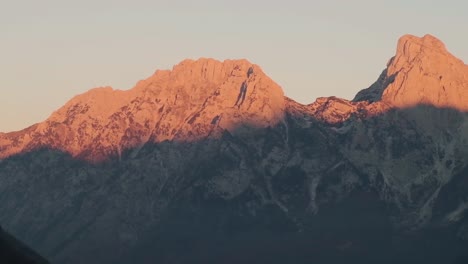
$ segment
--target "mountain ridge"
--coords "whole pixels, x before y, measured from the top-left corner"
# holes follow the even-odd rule
[[[7,230],[54,262],[61,263],[233,263],[348,263],[453,263],[457,257],[466,255],[468,244],[468,194],[468,112],[458,109],[464,101],[448,96],[445,102],[419,92],[432,91],[428,84],[438,91],[449,93],[461,87],[465,67],[449,58],[443,63],[427,63],[445,51],[430,37],[402,37],[400,48],[377,82],[353,101],[335,97],[319,98],[313,104],[304,105],[285,97],[280,87],[249,61],[223,63],[212,60],[186,61],[171,71],[161,71],[141,82],[130,92],[115,92],[107,88],[79,96],[54,113],[51,119],[18,132],[0,135],[0,154],[12,154],[0,161],[0,221]],[[107,94],[117,94],[109,107],[94,104],[99,97],[108,98]],[[436,47],[429,49],[420,47],[425,42]],[[399,100],[401,95],[409,95],[410,101]],[[408,65],[408,57],[421,58]],[[444,71],[443,81],[439,79],[438,69]]]
[[[100,153],[85,154],[85,158],[101,160],[111,153],[120,153],[122,148],[133,147],[151,141],[159,142],[166,140],[192,140],[210,135],[215,136],[224,130],[233,131],[235,127],[245,124],[256,126],[267,126],[279,123],[284,113],[284,97],[282,89],[261,71],[260,67],[245,60],[226,60],[222,62],[210,59],[201,59],[196,61],[186,60],[175,66],[172,71],[158,71],[147,79],[139,82],[134,88],[126,91],[114,90],[110,87],[93,89],[75,97],[55,112],[44,122],[40,123],[34,128],[29,128],[32,132],[26,130],[4,135],[0,140],[0,157],[5,157],[23,150],[33,149],[44,146],[65,150],[75,156],[79,156],[91,146],[96,147],[96,143],[104,148]],[[8,144],[15,146],[15,150],[5,153]],[[8,135],[13,135],[13,139],[9,139]],[[91,142],[99,138],[100,142]]]
[[[244,123],[264,127],[271,126],[284,121],[284,115],[288,110],[285,105],[285,101],[293,101],[285,96],[282,89],[267,76],[263,72],[260,67],[244,59],[219,61],[212,59],[203,58],[196,60],[186,59],[169,70],[157,70],[151,77],[138,82],[131,90],[115,90],[110,87],[95,88],[76,96],[55,112],[45,121],[21,131],[0,134],[0,158],[4,158],[20,152],[46,146],[66,151],[76,157],[100,161],[113,154],[120,154],[124,149],[144,144],[149,141],[180,140],[194,140],[202,137],[219,135],[224,130],[232,131]],[[410,107],[419,104],[427,104],[439,107],[450,107],[463,111],[468,110],[468,90],[468,67],[448,52],[441,41],[429,34],[421,38],[410,35],[405,35],[399,39],[396,54],[389,62],[379,79],[367,89],[360,91],[352,101],[335,97],[319,98],[313,103],[299,107],[317,118],[329,123],[342,122],[354,115],[370,116],[395,108]],[[246,98],[251,104],[246,108],[241,106]],[[100,146],[101,150],[96,152],[91,148]],[[183,103],[176,102],[182,97]],[[237,107],[240,111],[233,111]]]

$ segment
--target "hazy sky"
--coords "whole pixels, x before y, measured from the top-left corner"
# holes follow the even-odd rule
[[[468,1],[464,0],[395,0],[389,1],[367,0],[280,1],[274,0],[234,0],[230,1],[214,0],[183,1],[95,0],[67,1],[35,0],[1,0],[0,8],[0,131],[17,130],[43,120],[73,96],[94,87],[107,85],[120,89],[129,89],[139,80],[148,77],[157,69],[170,68],[185,58],[213,57],[218,59],[245,58],[261,66],[268,75],[282,86],[287,96],[303,103],[312,103],[316,97],[333,95],[350,99],[359,90],[370,85],[379,75],[390,57],[394,54],[397,40],[401,35],[408,33],[419,35],[430,33],[443,40],[451,52],[466,62],[468,58]]]

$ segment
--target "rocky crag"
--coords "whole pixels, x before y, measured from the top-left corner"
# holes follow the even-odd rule
[[[263,73],[260,67],[245,60],[216,61],[211,59],[187,60],[170,70],[160,71],[126,91],[98,88],[74,98],[43,122],[17,132],[0,134],[0,192],[1,224],[53,261],[60,263],[238,263],[342,263],[349,260],[364,263],[462,263],[468,244],[468,118],[468,66],[449,53],[442,42],[429,35],[420,38],[408,35],[399,40],[396,54],[374,84],[358,93],[352,101],[333,97],[321,98],[309,105],[302,105],[284,96],[281,88]]]

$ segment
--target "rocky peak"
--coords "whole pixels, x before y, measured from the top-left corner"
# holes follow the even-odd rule
[[[226,130],[232,132],[245,127],[266,127],[274,125],[282,120],[284,113],[284,95],[281,88],[262,72],[260,67],[245,60],[227,60],[223,62],[211,59],[186,60],[175,66],[170,70],[160,70],[146,80],[141,81],[132,89],[124,91],[113,89],[109,87],[93,89],[75,97],[32,130],[27,130],[3,135],[0,139],[0,158],[16,153],[41,147],[48,147],[61,150],[86,159],[99,159],[112,155],[120,154],[124,149],[131,148],[150,142],[160,142],[166,140],[191,141],[209,136],[216,137]]]
[[[462,111],[468,110],[468,66],[448,52],[443,43],[436,38],[430,35],[426,35],[420,38],[412,35],[405,35],[399,39],[396,54],[388,63],[387,67],[377,81],[370,87],[358,93],[353,101],[366,101],[375,102],[380,101],[392,107],[403,108],[412,107],[420,104],[431,105],[437,107],[453,108]]]
[[[426,58],[432,60],[436,57],[444,57],[451,56],[447,50],[444,43],[438,39],[431,35],[428,34],[420,38],[412,35],[404,35],[398,40],[396,56],[395,55],[396,60],[395,63],[390,63],[397,68],[401,68],[405,66],[405,64],[410,63],[416,59],[421,59]]]
[[[19,152],[45,147],[58,149],[86,159],[99,159],[113,155],[119,155],[126,149],[138,147],[148,142],[160,142],[165,140],[190,141],[219,136],[226,131],[233,133],[249,128],[262,128],[276,125],[284,120],[285,111],[296,116],[307,116],[329,124],[340,124],[353,116],[364,117],[379,114],[391,108],[407,108],[422,104],[443,108],[451,108],[461,111],[468,111],[468,66],[449,53],[441,41],[430,35],[421,38],[405,34],[398,42],[396,55],[388,62],[387,67],[374,84],[358,93],[352,102],[335,97],[321,98],[307,107],[285,99],[282,89],[262,72],[260,67],[245,60],[226,60],[222,62],[212,59],[184,60],[170,70],[158,70],[150,77],[137,83],[133,89],[123,91],[110,88],[96,88],[74,98],[54,113],[44,122],[19,132],[0,134],[0,159]]]

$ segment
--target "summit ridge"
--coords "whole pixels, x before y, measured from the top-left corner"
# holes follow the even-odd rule
[[[72,99],[43,122],[20,131],[0,135],[0,222],[4,228],[55,263],[123,264],[132,263],[313,263],[454,263],[454,257],[467,255],[468,241],[468,117],[466,98],[466,65],[448,52],[443,43],[428,34],[422,38],[406,35],[399,40],[396,53],[375,83],[357,94],[353,101],[332,97],[319,98],[312,104],[304,105],[284,96],[282,89],[256,65],[244,60],[219,61],[210,59],[186,60],[168,70],[159,70],[130,90],[122,91],[108,87],[93,89]]]
[[[243,126],[264,127],[275,125],[282,120],[284,113],[284,95],[281,88],[262,72],[262,68],[245,60],[227,60],[223,62],[211,59],[203,59],[195,60],[184,60],[170,70],[158,71],[148,78],[137,83],[135,87],[127,91],[115,90],[110,87],[96,88],[75,97],[55,112],[45,121],[25,130],[0,136],[0,158],[24,151],[45,147],[56,149],[70,153],[74,156],[90,160],[102,160],[109,156],[120,155],[123,150],[143,145],[148,142],[161,142],[165,140],[192,141],[209,136],[214,137],[220,136],[225,131],[233,132]]]
[[[405,35],[399,39],[395,56],[391,58],[378,80],[368,88],[360,91],[352,101],[334,97],[322,98],[307,106],[301,105],[284,96],[282,88],[267,76],[260,67],[244,59],[219,61],[207,58],[195,60],[187,59],[176,65],[170,70],[157,70],[152,76],[139,82],[130,90],[115,90],[110,87],[96,88],[75,97],[55,112],[45,121],[19,132],[0,134],[0,158],[44,147],[56,149],[70,153],[74,157],[99,161],[111,156],[121,155],[122,151],[152,142],[156,143],[167,140],[192,141],[208,137],[219,137],[226,131],[233,133],[246,127],[266,128],[285,122],[286,113],[302,112],[326,123],[341,123],[353,116],[364,118],[381,113],[393,108],[408,108],[422,104],[468,112],[468,66],[448,52],[444,44],[434,36],[428,35],[421,37]]]

